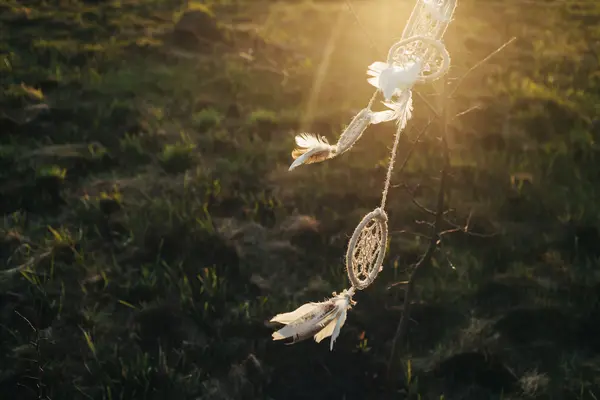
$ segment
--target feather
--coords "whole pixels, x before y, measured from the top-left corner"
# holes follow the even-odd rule
[[[335,315],[333,312],[325,318],[322,322],[315,325],[313,329],[309,329],[304,332],[299,333],[293,336],[293,340],[292,344],[308,339],[312,337],[315,338],[322,332],[327,330],[330,324],[335,323],[336,319],[335,320]]]
[[[321,330],[314,336],[314,340],[318,343],[319,343],[324,339],[332,335],[337,324],[337,319],[334,319],[330,322]]]
[[[407,89],[413,86],[418,79],[422,68],[422,64],[420,60],[413,62],[409,62],[404,65],[390,64],[382,62],[376,62],[370,65],[367,74],[372,77],[367,79],[370,84],[381,90],[384,96],[388,101],[399,91]]]
[[[368,67],[367,74],[371,76],[379,76],[383,70],[389,67],[389,64],[384,62],[376,61],[378,62],[374,62]]]
[[[372,85],[373,86],[378,88],[379,76],[375,76],[377,77],[372,77],[367,79],[368,83]]]
[[[279,314],[272,318],[269,322],[276,322],[284,324],[288,324],[301,317],[313,311],[317,307],[319,306],[319,303],[308,303],[301,306],[294,311],[286,313]]]
[[[280,340],[288,338],[292,338],[294,343],[310,338],[312,335],[317,343],[328,337],[333,338],[329,348],[333,349],[333,344],[339,335],[341,329],[345,323],[347,312],[355,302],[351,300],[355,290],[351,288],[338,295],[334,292],[334,297],[319,303],[308,303],[289,313],[284,313],[276,315],[271,321],[285,324],[287,325],[272,334],[273,340]]]
[[[402,130],[406,127],[407,123],[412,117],[412,112],[413,108],[412,101],[412,94],[411,90],[405,90],[399,93],[400,98],[395,102],[382,102],[389,110],[377,112],[373,112],[371,116],[371,123],[374,124],[395,120]]]
[[[302,148],[310,148],[318,146],[324,146],[329,145],[328,140],[323,136],[319,136],[308,133],[303,133],[295,136],[295,141],[297,145]]]
[[[346,304],[340,315],[339,315],[337,320],[333,331],[331,335],[330,350],[331,352],[332,350],[335,342],[346,320],[347,314],[348,305]]]
[[[347,314],[347,310],[350,304],[349,302],[350,298],[343,298],[341,299],[336,299],[336,306],[337,310],[335,319],[330,322],[319,332],[315,335],[314,340],[318,343],[324,339],[331,336],[330,350],[333,350],[333,345],[335,341],[339,335],[340,331],[344,324],[346,319]]]
[[[404,84],[408,87],[412,86],[418,79],[422,69],[422,63],[419,59],[418,61],[408,63],[404,70]]]
[[[296,159],[290,166],[288,171],[292,170],[303,164],[310,164],[323,161],[332,157],[332,149],[323,149],[315,148],[306,152]],[[295,151],[291,153],[293,157],[298,155],[298,152]]]
[[[372,113],[371,118],[371,124],[378,124],[383,122],[387,122],[392,120],[395,119],[395,112],[392,110],[385,110],[387,111],[374,112]]]
[[[289,337],[293,337],[299,341],[311,336],[323,328],[318,325],[323,323],[324,319],[330,318],[331,314],[336,309],[332,301],[326,301],[328,302],[317,303],[317,306],[306,314],[302,315],[297,319],[289,323],[284,327],[272,334],[273,340],[281,340]]]
[[[295,161],[292,164],[289,169],[290,171],[303,164],[309,164],[323,161],[334,156],[335,150],[335,146],[331,146],[325,137],[313,135],[314,134],[303,133],[295,137],[295,140],[298,147],[292,151],[292,156]]]
[[[412,97],[412,90],[405,90],[401,95],[401,100],[397,103],[396,116],[396,121],[402,131],[405,128],[408,122],[412,117],[413,106]]]

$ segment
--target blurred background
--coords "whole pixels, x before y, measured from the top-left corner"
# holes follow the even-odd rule
[[[389,0],[293,0],[119,1],[99,0],[29,1],[0,1],[0,393],[0,399],[447,399],[598,399],[600,395],[600,241],[599,170],[595,164],[600,134],[600,3],[594,0],[460,0],[444,40],[453,62],[443,81],[415,87],[414,115],[399,143],[399,163],[415,148],[402,173],[393,175],[388,204],[390,236],[383,270],[373,285],[359,294],[333,350],[311,340],[291,346],[271,340],[271,317],[310,301],[321,301],[349,286],[344,263],[346,243],[361,218],[379,205],[395,124],[372,125],[352,150],[335,159],[289,171],[295,134],[306,131],[325,135],[332,144],[373,93],[365,71],[373,61],[384,61],[390,45],[400,38],[415,1]],[[443,82],[453,85],[473,66],[512,37],[517,39],[466,77],[451,99],[443,103],[452,115],[471,110],[449,124],[450,167],[446,196],[448,229],[468,224],[479,235],[446,234],[418,283],[406,340],[399,344],[401,366],[384,379],[395,331],[403,310],[405,282],[427,246],[432,217],[416,204],[434,209],[443,159],[438,122],[413,145],[432,114],[423,99],[435,105]]]

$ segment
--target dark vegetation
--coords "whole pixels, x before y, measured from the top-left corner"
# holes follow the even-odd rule
[[[419,204],[432,208],[441,159],[435,129],[423,138],[389,196],[389,214],[392,233],[384,269],[373,286],[359,295],[332,353],[325,343],[306,342],[289,347],[271,340],[270,317],[308,301],[318,301],[348,286],[343,263],[346,241],[361,217],[378,205],[394,125],[372,127],[350,153],[332,161],[287,172],[295,132],[306,129],[334,139],[351,116],[368,101],[372,89],[366,82],[366,65],[385,56],[373,48],[342,1],[229,1],[184,4],[166,0],[44,2],[5,0],[0,3],[0,287],[0,399],[383,399],[385,367],[403,304],[402,283],[428,243],[416,234],[427,228],[416,221],[429,219],[399,183],[414,191]],[[584,1],[461,0],[445,41],[454,61],[448,79],[455,78],[514,35],[518,40],[471,75],[448,105],[454,114],[479,104],[479,108],[459,118],[450,132],[449,218],[490,237],[455,234],[444,239],[418,286],[406,343],[402,343],[406,387],[392,398],[429,399],[598,399],[600,395],[600,205],[598,199],[600,120],[600,2]],[[354,0],[355,10],[381,52],[399,36],[412,2]],[[400,148],[400,160],[430,114],[423,103],[415,99],[415,116]],[[428,98],[432,88],[418,88]]]

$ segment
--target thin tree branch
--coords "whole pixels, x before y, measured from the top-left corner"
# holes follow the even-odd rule
[[[432,228],[431,237],[427,250],[415,266],[410,276],[409,281],[406,287],[406,292],[404,300],[404,311],[396,330],[392,343],[392,347],[388,364],[387,378],[388,382],[392,382],[393,372],[399,360],[398,353],[399,344],[403,343],[406,336],[410,319],[411,308],[416,289],[416,283],[419,277],[430,264],[433,256],[438,246],[439,234],[441,230],[441,226],[444,221],[443,215],[445,207],[445,197],[447,174],[450,162],[449,151],[449,147],[447,141],[448,119],[446,103],[447,99],[446,94],[446,82],[444,79],[442,98],[441,102],[442,106],[442,117],[443,115],[442,128],[443,166],[437,194],[437,202],[435,214],[435,221]]]
[[[426,225],[432,228],[433,228],[435,224],[429,221],[417,220],[414,222],[419,225]]]
[[[389,290],[393,288],[394,287],[402,285],[406,285],[410,282],[407,280],[405,281],[401,281],[390,284],[386,289]]]
[[[448,97],[450,98],[454,95],[457,90],[461,85],[465,78],[469,75],[476,69],[488,61],[494,56],[500,52],[506,47],[518,38],[513,37],[510,39],[497,49],[484,58],[474,65],[460,77],[454,87],[451,91]]]
[[[450,233],[462,232],[470,236],[480,237],[485,238],[489,238],[497,236],[499,234],[496,232],[487,234],[475,232],[469,230],[470,226],[470,216],[469,219],[465,225],[461,226],[447,219],[443,221],[454,228],[441,232],[440,231],[440,236],[446,235]]]
[[[432,238],[431,237],[425,234],[417,232],[415,232],[407,230],[401,230],[397,231],[391,231],[389,234],[390,236],[395,235],[399,235],[404,234],[411,235],[417,237],[425,238],[425,239],[429,240]]]
[[[438,111],[419,91],[414,90],[414,91],[417,95],[426,105],[435,117],[436,118],[440,118],[441,116]]]
[[[420,138],[425,134],[432,123],[433,123],[434,119],[430,119],[423,129],[419,132],[412,145],[409,149],[407,153],[403,162],[396,172],[397,174],[402,173],[402,172],[405,168],[416,147],[419,142]]]
[[[446,78],[443,82],[443,87],[441,99],[441,113],[437,113],[433,107],[426,102],[433,111],[436,117],[442,116],[442,132],[441,137],[443,157],[443,165],[437,195],[437,203],[435,211],[435,223],[420,222],[431,226],[431,238],[427,249],[421,258],[414,267],[406,285],[406,292],[404,300],[404,309],[393,339],[387,371],[387,380],[390,385],[393,381],[393,376],[399,361],[399,344],[404,343],[407,333],[413,299],[416,289],[416,283],[421,275],[431,263],[434,254],[440,244],[441,233],[450,233],[450,231],[442,231],[442,224],[450,222],[444,218],[445,210],[445,198],[446,186],[450,165],[450,151],[447,139],[450,120],[448,116],[447,103],[469,74],[501,51],[517,38],[513,37],[499,48],[473,66],[459,78],[453,89],[448,94]],[[469,218],[464,228],[451,223],[454,227],[453,231],[468,232]],[[425,208],[428,213],[432,211]],[[403,370],[401,364],[399,369]]]
[[[361,30],[369,42],[372,48],[373,49],[379,54],[386,54],[382,52],[368,33],[369,32],[365,29],[360,20],[352,5],[350,0],[346,0],[345,2],[350,12],[352,13],[355,20]]]
[[[471,112],[482,108],[481,107],[479,104],[477,104],[473,106],[464,111],[461,112],[455,115],[450,121],[451,122],[462,116],[463,116]]]
[[[428,208],[417,200],[415,194],[416,193],[405,184],[400,185],[411,195],[411,202],[418,208],[422,211],[426,213],[435,216],[437,212]],[[452,211],[451,209],[446,209],[448,210],[443,211],[443,215],[445,215]]]

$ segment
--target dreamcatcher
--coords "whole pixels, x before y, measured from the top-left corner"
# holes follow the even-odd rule
[[[441,40],[450,22],[456,6],[456,0],[417,0],[400,40],[389,49],[387,60],[375,62],[368,67],[368,81],[376,90],[367,106],[355,116],[334,145],[329,144],[326,138],[304,133],[295,137],[297,147],[291,155],[295,160],[289,170],[304,164],[319,162],[335,157],[349,150],[358,140],[369,125],[396,120],[396,130],[380,206],[364,216],[354,231],[348,245],[346,256],[346,267],[351,287],[323,302],[304,304],[293,312],[278,314],[271,321],[286,325],[272,335],[274,340],[292,338],[294,342],[313,337],[318,342],[331,336],[330,350],[346,320],[347,310],[357,303],[351,299],[357,290],[364,290],[374,281],[381,270],[385,255],[388,235],[387,216],[385,207],[400,136],[412,116],[412,87],[416,84],[432,82],[445,74],[450,66],[450,57]],[[384,104],[388,110],[375,112],[371,108],[380,91],[385,99]]]

